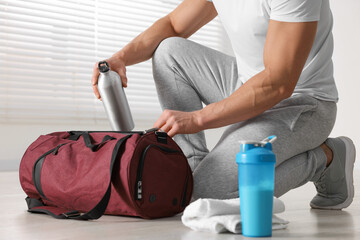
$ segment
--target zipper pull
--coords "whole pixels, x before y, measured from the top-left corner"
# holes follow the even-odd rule
[[[137,199],[140,200],[142,199],[142,181],[138,181],[137,184]]]
[[[53,155],[57,155],[58,151],[60,147],[66,144],[66,143],[62,144],[61,144],[54,148],[53,153]]]

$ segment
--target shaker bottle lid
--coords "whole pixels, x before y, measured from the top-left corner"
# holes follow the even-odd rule
[[[274,135],[272,135],[266,138],[261,141],[245,140],[240,141],[238,142],[242,145],[246,145],[246,144],[250,145],[254,145],[256,147],[263,147],[268,143],[272,143],[278,138]]]
[[[255,147],[269,148],[270,149],[272,148],[271,145],[277,138],[275,135],[272,135],[266,138],[261,141],[254,141],[250,140],[239,141],[239,142],[241,145],[241,152],[244,152],[251,149]]]
[[[101,73],[104,73],[109,71],[110,69],[109,65],[106,61],[102,61],[98,63],[98,68]]]
[[[276,137],[277,136],[273,135],[266,138],[261,141],[239,141],[241,144],[241,149],[239,153],[237,153],[236,159],[236,163],[249,164],[247,163],[254,164],[268,162],[274,163],[275,161],[275,156],[273,152],[272,151],[272,144],[276,139]]]

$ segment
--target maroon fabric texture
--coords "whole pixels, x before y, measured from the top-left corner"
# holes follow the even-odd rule
[[[47,206],[43,209],[52,209],[58,215],[63,210],[69,211],[74,210],[86,212],[92,209],[103,197],[109,185],[110,177],[110,164],[114,148],[118,141],[126,135],[118,132],[89,132],[92,144],[99,144],[106,135],[113,137],[101,145],[97,150],[93,151],[85,145],[84,139],[82,135],[76,140],[70,140],[69,132],[57,132],[41,136],[28,147],[21,161],[19,172],[21,185],[26,194],[31,198],[39,199]],[[190,202],[193,185],[192,173],[186,158],[176,143],[167,136],[167,143],[159,142],[155,132],[143,134],[133,134],[121,147],[115,161],[111,183],[111,197],[104,214],[116,215],[135,216],[149,219],[172,216],[183,211],[186,205]],[[56,153],[52,152],[45,156],[40,173],[41,185],[44,196],[39,194],[34,184],[33,173],[35,164],[40,157],[61,144],[65,144],[59,147]],[[142,200],[136,200],[136,189],[140,163],[142,156],[144,160],[142,175]]]

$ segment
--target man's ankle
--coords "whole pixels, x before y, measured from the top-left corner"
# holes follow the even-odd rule
[[[333,159],[333,153],[331,149],[324,143],[320,146],[322,148],[326,156],[326,162],[327,160],[326,167],[328,167],[330,165]]]

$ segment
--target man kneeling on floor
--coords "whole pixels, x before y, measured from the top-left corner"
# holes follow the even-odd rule
[[[274,196],[278,197],[290,190],[311,181],[315,184],[318,193],[310,203],[312,208],[329,209],[340,209],[350,206],[354,195],[353,178],[353,166],[355,159],[355,147],[348,137],[328,138],[335,122],[338,95],[333,76],[333,66],[332,61],[333,43],[332,30],[333,20],[328,0],[212,0],[184,0],[175,10],[159,20],[107,60],[112,70],[118,72],[125,87],[127,86],[126,67],[152,58],[154,79],[161,105],[164,111],[153,126],[160,128],[174,138],[187,157],[194,174],[194,198],[207,198],[226,199],[238,197],[238,176],[235,156],[239,149],[239,140],[260,140],[271,135],[278,135],[278,140],[272,145],[276,155],[275,186]],[[186,39],[218,15],[231,41],[235,57],[211,49]],[[212,151],[207,149],[203,130],[221,127],[229,125]],[[100,98],[96,85],[99,72],[96,64],[92,80],[95,95]]]

